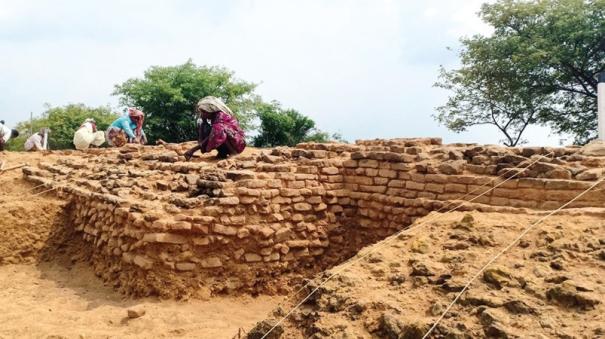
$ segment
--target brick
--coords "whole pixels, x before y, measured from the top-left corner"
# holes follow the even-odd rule
[[[238,205],[239,203],[239,198],[237,197],[226,197],[224,198],[219,198],[219,200],[218,200],[220,205]]]
[[[312,207],[310,204],[300,202],[302,203],[295,203],[293,207],[295,211],[302,212],[309,211],[313,208]]]
[[[178,244],[183,244],[187,242],[187,240],[185,237],[178,235],[166,233],[149,233],[144,235],[142,241],[147,242],[167,243]]]
[[[363,159],[359,160],[358,166],[362,168],[377,168],[378,166],[378,161],[370,159]]]
[[[345,160],[343,163],[343,167],[348,168],[357,168],[358,166],[358,161],[356,160]]]
[[[225,226],[220,224],[214,224],[212,228],[213,232],[219,234],[223,235],[232,236],[237,234],[237,228],[229,226]]]
[[[425,177],[426,182],[436,183],[440,183],[443,184],[448,182],[448,177],[447,175],[439,174],[426,174]]]
[[[290,189],[300,189],[305,187],[305,181],[288,181],[287,183],[287,187]]]
[[[204,268],[216,268],[221,267],[223,266],[221,260],[217,257],[209,257],[200,261],[200,265]],[[178,262],[177,265],[178,267]]]
[[[408,189],[412,190],[416,190],[420,191],[424,190],[425,184],[412,181],[407,181],[406,184],[405,188]]]
[[[363,192],[378,193],[382,193],[386,192],[387,187],[385,186],[374,186],[364,185],[360,185],[359,188],[359,190]]]
[[[258,262],[262,261],[262,257],[260,255],[252,253],[247,253],[243,255],[246,262]]]
[[[403,188],[405,187],[406,183],[406,181],[398,180],[392,180],[388,183],[388,187]]]
[[[444,191],[444,185],[437,184],[435,183],[427,183],[425,187],[425,190],[430,192],[439,193],[443,193]]]
[[[369,185],[373,184],[373,179],[369,177],[361,176],[348,176],[344,178],[345,182],[350,183],[365,185]]]
[[[309,241],[307,240],[291,240],[286,243],[289,248],[304,248],[309,246]]]
[[[379,176],[387,178],[396,178],[397,176],[397,172],[393,170],[387,169],[380,169],[378,173]]]
[[[329,175],[335,175],[340,173],[339,169],[335,167],[325,167],[321,169],[321,173]]]
[[[179,262],[181,263],[176,263],[175,268],[179,271],[191,271],[195,270],[196,266],[196,264],[195,263],[187,262]]]
[[[389,180],[388,178],[380,177],[374,177],[373,180],[373,184],[375,185],[379,185],[386,186],[388,184]]]
[[[364,170],[364,174],[369,177],[374,177],[378,176],[378,174],[379,170],[374,168],[367,168]]]
[[[297,189],[283,188],[279,190],[281,191],[280,192],[281,196],[285,197],[289,197],[300,196],[300,190]]]
[[[445,188],[445,192],[451,192],[466,193],[467,191],[467,186],[462,184],[446,184],[444,190]]]

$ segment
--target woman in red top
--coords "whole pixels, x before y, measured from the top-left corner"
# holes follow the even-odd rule
[[[240,153],[245,149],[246,145],[244,132],[239,125],[231,110],[219,99],[215,97],[209,96],[199,101],[197,107],[197,111],[199,115],[197,122],[198,140],[198,144],[186,152],[185,156],[188,161],[198,149],[203,153],[209,152],[214,149],[218,150],[217,158],[224,159],[231,155],[235,155]]]

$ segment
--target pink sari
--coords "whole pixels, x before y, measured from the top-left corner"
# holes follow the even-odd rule
[[[243,131],[234,117],[221,111],[216,113],[213,120],[211,122],[211,129],[207,144],[206,145],[206,153],[222,145],[226,142],[229,142],[230,144],[238,154],[242,152],[246,146],[245,136]]]

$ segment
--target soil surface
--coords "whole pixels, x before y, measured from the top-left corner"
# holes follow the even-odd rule
[[[177,337],[190,338],[231,338],[238,333],[239,328],[249,329],[265,314],[277,305],[281,298],[261,296],[255,298],[243,296],[237,297],[214,297],[206,301],[194,300],[185,302],[163,301],[156,299],[125,299],[110,287],[104,285],[91,271],[89,266],[77,265],[70,269],[53,263],[44,263],[39,265],[8,265],[0,266],[0,302],[2,310],[0,317],[0,338],[173,338]],[[132,319],[128,317],[128,310],[146,313],[140,317]]]
[[[495,255],[505,247],[526,227],[540,218],[539,214],[479,213],[456,212],[435,218],[434,213],[415,223],[420,226],[426,220],[434,220],[405,234],[390,238],[364,249],[348,264],[337,266],[321,275],[325,280],[331,272],[342,271],[324,285],[281,326],[275,330],[276,334],[284,331],[283,338],[421,338],[473,275]],[[522,338],[602,338],[605,334],[605,218],[602,212],[585,210],[567,210],[549,218],[530,232],[514,247],[486,269],[475,281],[439,325],[431,338],[474,338],[479,337]],[[273,318],[259,324],[252,334],[263,333],[319,284],[313,282],[306,291],[274,311]]]

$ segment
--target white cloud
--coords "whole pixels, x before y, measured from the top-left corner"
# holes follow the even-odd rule
[[[445,1],[331,0],[285,1],[281,0],[193,1],[182,0],[161,2],[108,0],[102,2],[74,1],[0,1],[0,92],[0,115],[11,123],[28,118],[29,112],[40,113],[45,102],[58,105],[74,102],[117,105],[117,98],[110,96],[114,85],[132,77],[142,76],[143,71],[151,65],[175,65],[192,58],[197,64],[215,64],[229,67],[242,79],[261,83],[258,90],[266,99],[276,99],[311,116],[325,130],[342,133],[347,139],[410,136],[443,136],[446,141],[498,142],[493,130],[475,129],[457,136],[437,125],[431,117],[433,110],[445,100],[447,93],[432,87],[440,64],[451,65],[456,63],[456,53],[446,51],[446,46],[456,46],[459,36],[489,31],[476,16],[481,1]],[[542,130],[530,134],[530,139],[551,143]]]

